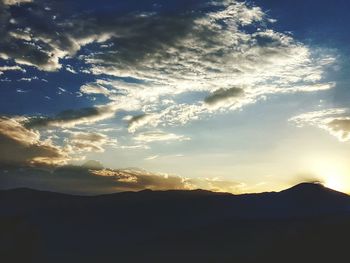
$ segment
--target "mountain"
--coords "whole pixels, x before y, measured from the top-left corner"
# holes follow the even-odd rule
[[[342,256],[346,256],[348,239],[350,232],[350,197],[317,184],[303,183],[281,192],[254,194],[236,195],[199,190],[189,191],[154,191],[126,192],[108,195],[94,196],[77,196],[26,189],[19,189],[0,191],[0,257],[2,262],[166,262],[335,262]]]

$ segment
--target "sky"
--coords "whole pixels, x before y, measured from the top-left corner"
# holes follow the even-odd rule
[[[349,2],[344,0],[327,1],[297,0],[276,1],[198,0],[161,1],[151,0],[62,1],[46,0],[0,0],[0,188],[26,187],[71,193],[90,194],[147,189],[203,189],[236,193],[271,191],[277,191],[302,181],[317,181],[339,191],[350,192],[350,169],[348,158],[350,152],[349,59]]]

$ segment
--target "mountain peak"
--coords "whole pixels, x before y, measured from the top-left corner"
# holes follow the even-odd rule
[[[323,185],[323,184],[315,182],[315,183],[304,182],[296,185],[290,188],[280,192],[281,193],[298,196],[302,198],[309,199],[331,199],[341,197],[339,198],[345,197],[349,197],[347,194],[328,188]]]
[[[318,182],[302,182],[286,190],[286,191],[295,190],[299,191],[302,190],[318,190],[316,191],[332,190],[327,188],[324,185]]]

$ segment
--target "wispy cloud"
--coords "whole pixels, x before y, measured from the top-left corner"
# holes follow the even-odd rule
[[[106,135],[101,133],[93,132],[68,132],[71,134],[70,137],[66,139],[66,143],[71,147],[73,152],[75,153],[86,152],[104,152],[104,146],[117,146],[117,139],[112,139],[110,138]]]
[[[22,73],[26,73],[26,70],[23,68],[17,65],[15,66],[0,66],[0,75],[4,74],[5,71],[21,71]]]
[[[166,31],[155,32],[139,50],[134,50],[135,39],[147,39],[143,31],[135,30],[131,36],[127,34],[110,39],[106,42],[114,44],[102,51],[81,57],[90,66],[92,74],[120,77],[131,77],[137,81],[129,82],[112,79],[105,79],[102,85],[96,82],[95,86],[115,104],[127,111],[139,111],[143,113],[127,120],[129,124],[129,131],[133,133],[144,126],[156,127],[162,125],[180,125],[208,114],[231,110],[236,110],[253,103],[269,95],[302,92],[313,92],[327,90],[335,87],[335,83],[323,81],[324,72],[335,62],[335,56],[329,51],[312,48],[297,41],[289,34],[277,32],[266,27],[269,23],[267,16],[260,8],[233,1],[221,1],[213,4],[219,9],[174,22],[158,15],[144,18],[142,26],[147,27],[149,22],[166,20],[164,27],[168,26],[173,35],[173,41],[169,41]],[[192,103],[179,103],[176,96],[189,94],[195,92],[210,94]],[[107,84],[109,89],[114,88],[117,92],[112,95],[105,91]],[[248,25],[256,29],[250,33],[243,28]],[[128,30],[134,30],[132,22]],[[127,19],[136,19],[129,16]]]
[[[148,161],[154,160],[158,158],[160,156],[158,155],[151,155],[153,156],[146,157],[145,160]]]
[[[327,131],[332,135],[336,137],[340,141],[344,142],[350,140],[350,110],[346,108],[332,108],[323,110],[304,113],[300,115],[294,117],[289,120],[293,122],[300,127],[307,125],[314,126],[323,129]]]
[[[189,140],[191,139],[187,137],[182,135],[177,135],[172,133],[168,133],[161,131],[151,131],[149,132],[145,132],[138,134],[134,137],[134,140],[147,143],[151,142],[164,141],[184,141]]]

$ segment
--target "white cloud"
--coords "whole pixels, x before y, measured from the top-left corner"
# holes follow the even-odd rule
[[[22,71],[20,72],[24,73],[27,71],[21,67],[17,65],[15,66],[0,66],[0,75],[4,74],[5,71]]]
[[[160,131],[153,131],[149,132],[144,132],[137,135],[133,138],[137,141],[148,143],[150,142],[165,141],[182,141],[191,140],[187,137],[182,135],[178,135],[171,133],[167,133]]]
[[[18,44],[16,50],[0,50],[0,57],[4,59],[12,59],[21,64],[34,66],[42,70],[55,71],[62,67],[62,58],[73,58],[82,60],[90,66],[86,69],[75,69],[67,64],[65,68],[71,72],[82,72],[98,75],[102,79],[82,85],[76,96],[98,94],[106,96],[110,101],[104,105],[96,105],[88,109],[65,111],[53,117],[35,118],[29,121],[28,127],[58,127],[63,128],[87,125],[114,117],[117,111],[122,110],[132,114],[137,112],[137,116],[126,118],[129,132],[136,134],[135,140],[145,142],[167,140],[181,140],[185,138],[171,133],[166,135],[141,133],[135,133],[144,127],[151,127],[183,125],[190,121],[221,112],[238,110],[272,94],[324,91],[335,87],[335,83],[324,80],[326,69],[335,62],[335,55],[329,50],[315,49],[296,40],[291,34],[278,32],[269,28],[271,20],[261,8],[240,1],[226,0],[224,1],[209,1],[188,13],[175,14],[171,17],[158,13],[136,13],[110,17],[102,21],[90,14],[83,13],[68,17],[58,22],[54,19],[48,21],[52,27],[49,32],[42,32],[31,14],[32,10],[28,9],[22,18],[17,18],[11,22],[19,27],[14,31],[8,32],[0,42],[5,46],[14,41]],[[94,42],[100,43],[85,55],[76,56],[77,52],[83,47]],[[37,17],[45,16],[53,10],[44,10],[37,13]],[[204,96],[190,97],[194,92]],[[11,21],[11,13],[7,10],[6,14]],[[128,80],[120,80],[121,77],[129,77]],[[192,98],[184,101],[178,98]],[[7,2],[25,2],[12,0]]]
[[[323,110],[310,112],[299,115],[294,117],[289,120],[295,123],[298,127],[302,127],[306,125],[314,126],[325,130],[335,137],[340,141],[344,142],[350,140],[350,110],[346,108],[331,108]]]
[[[112,92],[97,82],[95,83],[89,83],[85,85],[81,86],[80,91],[81,93],[86,94],[100,94],[105,95],[107,96],[111,94]]]
[[[71,65],[66,65],[65,69],[69,72],[73,74],[77,74],[77,73]]]
[[[30,82],[34,80],[38,80],[40,79],[36,76],[32,76],[34,77],[26,78],[22,78],[17,81],[21,81]]]
[[[322,80],[327,68],[335,62],[335,57],[331,51],[314,49],[297,41],[289,34],[277,32],[264,26],[268,22],[266,16],[259,7],[249,7],[242,2],[230,1],[224,1],[224,8],[219,11],[214,11],[194,19],[190,34],[185,34],[170,44],[166,43],[163,48],[135,61],[126,60],[122,63],[114,62],[126,59],[114,49],[109,54],[107,50],[102,60],[99,55],[92,54],[83,58],[86,62],[91,64],[91,72],[98,75],[102,74],[123,77],[131,77],[139,81],[132,83],[113,80],[109,80],[109,87],[114,87],[119,93],[108,96],[112,101],[126,111],[143,111],[143,117],[129,123],[129,131],[133,133],[144,126],[156,127],[160,125],[180,125],[199,118],[204,115],[231,110],[236,110],[253,103],[272,94],[324,91],[335,87],[335,83]],[[176,98],[180,94],[185,96],[194,92],[203,92],[209,95],[191,103],[179,103]],[[241,26],[256,24],[255,32],[247,33]],[[219,91],[228,91],[216,95],[215,103],[208,103],[208,98]],[[234,90],[240,90],[238,97],[228,93]],[[162,102],[166,99],[171,103],[166,105]],[[222,6],[222,2],[216,2],[215,5]]]
[[[158,155],[151,155],[153,156],[146,157],[145,160],[148,161],[154,160],[158,158],[160,156]]]

